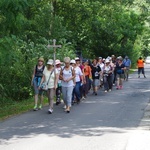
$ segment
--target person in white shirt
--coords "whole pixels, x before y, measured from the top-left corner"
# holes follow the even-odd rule
[[[46,66],[43,72],[43,75],[40,86],[43,82],[46,82],[48,86],[47,94],[49,103],[49,107],[48,111],[51,115],[53,111],[53,105],[55,93],[55,91],[57,87],[58,79],[59,75],[57,70],[54,71],[53,60],[51,59],[49,59],[47,63],[47,68]]]
[[[101,69],[100,78],[100,87],[104,86],[103,85],[103,75],[104,65],[102,57],[99,57],[98,64]]]
[[[59,105],[61,102],[61,96],[62,90],[61,81],[59,78],[56,91],[56,105]],[[57,71],[58,71],[59,76],[60,74],[61,69],[62,69],[60,60],[57,59],[55,62]]]
[[[81,85],[82,87],[83,81],[83,74],[80,67],[78,66],[77,65],[75,60],[71,60],[70,64],[71,64],[75,71],[75,76],[76,74],[75,81],[75,86],[73,90],[72,103],[74,103],[74,94],[76,97],[77,104],[80,103],[81,96],[80,87]]]
[[[74,86],[74,81],[73,81],[75,77],[75,70],[71,67],[70,63],[70,59],[69,57],[65,57],[64,60],[65,65],[63,69],[61,70],[60,75],[61,76],[59,76],[62,81],[62,93],[64,102],[66,106],[66,110],[64,110],[68,113],[70,113],[71,104],[72,98],[72,94]]]

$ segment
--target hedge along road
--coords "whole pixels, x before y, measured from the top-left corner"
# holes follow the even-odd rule
[[[0,150],[40,150],[42,149],[47,150],[51,149],[56,150],[92,150],[90,149],[99,150],[145,150],[150,149],[150,135],[149,131],[141,128],[139,130],[139,125],[142,118],[144,114],[144,110],[149,102],[150,94],[150,65],[146,65],[146,74],[147,78],[145,80],[142,76],[139,80],[137,73],[131,74],[128,82],[125,81],[123,90],[117,90],[114,88],[112,92],[104,93],[104,91],[100,90],[97,97],[91,94],[90,93],[87,99],[78,105],[73,106],[70,114],[66,114],[63,110],[63,105],[55,106],[53,115],[47,114],[48,107],[46,107],[42,110],[37,112],[31,111],[11,118],[0,122]]]

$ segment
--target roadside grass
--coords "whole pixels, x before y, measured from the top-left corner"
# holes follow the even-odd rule
[[[131,68],[129,72],[131,74],[137,71],[136,70],[135,68]]]
[[[2,102],[0,100],[0,120],[4,120],[12,116],[26,112],[33,109],[34,103],[34,99],[33,97],[31,98],[26,100],[18,101],[6,100]],[[45,95],[43,96],[45,97],[43,103],[44,107],[46,105],[48,105],[48,101]],[[135,72],[136,71],[135,67],[134,69],[130,69],[130,72],[129,73],[131,74]]]
[[[0,120],[4,120],[12,116],[26,112],[33,109],[34,105],[34,98],[30,98],[30,99],[20,101],[16,101],[8,100],[7,102],[3,103],[0,102]],[[43,105],[48,105],[48,101],[46,97],[45,96],[43,103]]]

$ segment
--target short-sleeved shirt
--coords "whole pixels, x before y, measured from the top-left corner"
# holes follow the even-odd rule
[[[43,74],[45,76],[45,81],[47,83],[48,82],[48,89],[50,89],[50,88],[54,88],[54,81],[55,81],[55,73],[54,73],[54,69],[51,71],[48,70],[45,66],[45,69],[44,69]],[[56,74],[58,74],[58,70],[56,69]],[[51,77],[50,74],[51,74]],[[49,83],[48,80],[49,80]],[[50,77],[50,79],[49,78]],[[52,74],[51,74],[52,73]]]
[[[92,71],[92,79],[99,79],[100,78],[100,74],[98,73],[102,70],[101,69],[99,65],[95,66],[91,66],[92,69],[91,73]]]
[[[80,77],[80,76],[84,75],[83,74],[80,68],[80,67],[77,66],[75,69],[75,73],[76,77],[75,76],[75,81],[78,82],[81,80]]]
[[[126,67],[125,66],[122,62],[122,64],[120,66],[117,62],[116,67],[116,73],[119,74],[124,74],[124,70],[121,69]]]

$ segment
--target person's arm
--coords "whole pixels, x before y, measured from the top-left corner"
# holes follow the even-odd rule
[[[31,86],[33,86],[33,82],[35,75],[35,71],[36,67],[34,67],[34,68],[31,81]]]
[[[54,86],[55,91],[57,88],[58,81],[59,77],[59,73],[57,71],[55,75]]]
[[[42,84],[45,80],[45,75],[43,74],[40,84],[38,88],[40,89]]]

